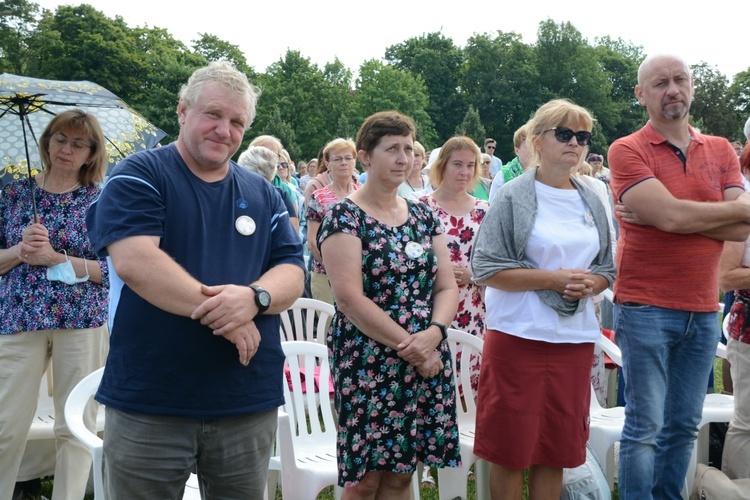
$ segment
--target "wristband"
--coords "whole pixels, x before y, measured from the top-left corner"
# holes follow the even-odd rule
[[[447,340],[447,330],[445,325],[441,323],[432,321],[428,325],[428,327],[432,326],[436,326],[440,329],[442,337],[443,340]]]

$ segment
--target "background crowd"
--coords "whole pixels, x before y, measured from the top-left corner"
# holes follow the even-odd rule
[[[81,498],[91,459],[69,434],[60,412],[68,393],[82,377],[107,362],[97,400],[106,404],[105,477],[111,498],[176,493],[194,467],[206,491],[258,493],[271,449],[282,363],[277,316],[302,293],[336,306],[327,341],[332,362],[338,424],[339,480],[346,498],[405,498],[418,461],[430,467],[454,467],[461,463],[456,408],[462,398],[477,398],[476,454],[492,463],[491,490],[495,498],[520,498],[526,469],[532,498],[559,498],[563,471],[585,461],[590,390],[604,400],[600,358],[593,349],[604,325],[615,327],[624,354],[626,419],[620,462],[620,498],[673,498],[681,490],[718,335],[716,289],[738,290],[731,312],[729,350],[736,405],[724,458],[727,474],[742,478],[750,425],[744,395],[746,281],[750,203],[739,167],[747,168],[748,154],[687,124],[694,86],[689,67],[678,57],[656,56],[642,62],[635,94],[651,119],[642,129],[616,142],[609,151],[611,171],[594,148],[597,124],[591,111],[567,99],[553,99],[538,107],[507,142],[516,155],[503,164],[496,139],[455,135],[431,151],[416,141],[419,125],[405,113],[382,111],[365,118],[354,139],[339,137],[320,143],[316,158],[296,160],[277,136],[260,134],[242,151],[242,138],[254,119],[259,91],[229,63],[213,63],[194,72],[179,94],[179,136],[173,144],[132,155],[114,170],[103,190],[104,144],[95,116],[73,111],[55,117],[40,138],[44,170],[32,180],[12,181],[0,196],[0,298],[3,310],[0,356],[0,470],[0,498],[11,498],[41,377],[51,361],[54,368],[57,454],[54,498]],[[446,331],[451,326],[485,340],[484,358],[451,360]],[[186,464],[168,451],[194,445],[206,419],[216,419],[217,435]],[[257,431],[234,463],[223,454],[240,428]],[[600,294],[615,283],[615,322],[609,325],[597,308]],[[663,271],[665,258],[682,270],[662,279],[657,294],[644,291],[644,282]],[[451,378],[455,369],[471,370],[472,387],[459,394]],[[667,332],[674,343],[657,347],[642,337],[644,328]],[[173,392],[174,376],[188,373],[192,382]],[[224,474],[245,468],[252,474],[235,481]],[[149,452],[158,425],[161,456]],[[686,366],[672,367],[669,356],[682,356]],[[696,250],[702,264],[684,265]],[[170,482],[158,481],[171,466]],[[163,361],[176,344],[176,355]]]

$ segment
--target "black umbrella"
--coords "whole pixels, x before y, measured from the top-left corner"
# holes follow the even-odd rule
[[[155,146],[166,134],[146,120],[118,97],[96,83],[85,81],[74,82],[37,79],[4,73],[0,77],[0,179],[3,185],[11,181],[25,176],[33,183],[32,177],[42,169],[38,147],[38,137],[54,116],[68,109],[81,109],[96,116],[106,139],[110,168],[127,156],[135,152]],[[35,202],[32,195],[32,204],[36,216]]]

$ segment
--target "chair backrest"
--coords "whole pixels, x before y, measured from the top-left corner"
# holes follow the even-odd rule
[[[280,313],[281,321],[280,332],[282,342],[291,341],[301,341],[316,342],[325,346],[327,333],[326,328],[335,312],[334,307],[325,302],[308,298],[299,298],[287,311]]]
[[[481,357],[483,350],[483,340],[457,329],[449,328],[447,334],[454,369],[453,374],[454,386],[456,391],[459,423],[469,421],[473,422],[476,412],[476,395],[472,389],[471,378],[471,368],[472,358]],[[457,361],[460,357],[460,367]]]
[[[335,435],[337,431],[331,407],[330,394],[328,390],[331,375],[327,347],[318,343],[301,341],[282,342],[292,386],[291,391],[288,383],[284,383],[284,394],[286,402],[283,410],[289,415],[294,441],[313,442],[322,440],[324,434],[331,434]],[[313,390],[313,383],[317,372],[320,391]],[[306,382],[307,390],[302,390],[303,378]]]
[[[83,419],[84,410],[98,389],[104,369],[103,367],[93,372],[80,381],[71,392],[65,404],[64,413],[66,422],[72,434],[81,441],[89,450],[93,457],[94,487],[94,499],[99,500],[104,499],[102,473],[103,441],[97,434],[89,430],[85,425]]]

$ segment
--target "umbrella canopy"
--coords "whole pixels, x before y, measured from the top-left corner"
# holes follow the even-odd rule
[[[81,109],[96,116],[106,139],[110,168],[127,156],[135,152],[155,146],[166,134],[146,120],[118,97],[98,84],[86,81],[73,82],[38,79],[4,73],[0,77],[0,181],[3,185],[13,180],[36,174],[42,169],[38,148],[38,139],[49,122],[54,116],[69,109]]]

